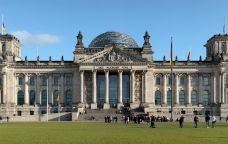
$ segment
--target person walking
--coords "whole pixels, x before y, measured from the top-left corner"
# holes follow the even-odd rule
[[[198,126],[198,122],[199,120],[197,116],[194,116],[194,127],[197,128]]]
[[[212,128],[214,128],[216,121],[216,117],[214,116],[212,116]]]
[[[150,118],[150,126],[151,128],[155,128],[155,116],[152,115]]]
[[[208,113],[205,117],[206,127],[207,128],[209,128],[209,125],[210,117]]]
[[[180,128],[183,128],[184,117],[182,115],[179,120],[179,124]]]
[[[10,120],[9,116],[5,117],[7,118],[7,122],[9,122],[9,118]]]

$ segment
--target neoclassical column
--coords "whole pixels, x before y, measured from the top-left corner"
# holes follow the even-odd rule
[[[28,74],[25,74],[24,85],[24,104],[29,105],[29,97],[28,84]]]
[[[60,103],[63,103],[61,104],[65,103],[65,99],[64,90],[65,81],[64,80],[64,73],[60,73],[61,77],[61,81],[60,90]]]
[[[131,103],[134,103],[135,101],[135,70],[132,70],[131,73]]]
[[[122,93],[122,75],[123,71],[122,70],[118,70],[118,105],[117,106],[119,110],[123,105],[123,103],[122,98],[123,100]]]
[[[166,81],[166,74],[163,74],[163,94],[162,105],[166,105],[167,103],[167,91],[166,84],[167,86]]]
[[[203,83],[202,78],[202,74],[199,74],[199,81],[198,85],[199,83],[198,94],[198,104],[201,105],[202,105],[203,101],[202,90],[202,81]]]
[[[50,73],[48,76],[48,102],[49,104],[53,104],[53,93],[52,90],[53,92],[52,87],[52,82],[53,84],[52,76]]]
[[[215,104],[216,102],[216,91],[217,93],[216,86],[217,88],[216,83],[216,73],[213,73],[211,76],[211,88],[212,94],[210,96],[210,100],[212,104]]]
[[[219,75],[221,75],[221,90],[220,88],[221,92],[221,104],[224,104],[225,100],[223,99],[225,98],[224,95],[224,72],[223,72]]]
[[[147,92],[147,71],[145,71],[143,72],[144,76],[144,103],[148,103]]]
[[[105,70],[105,95],[104,104],[103,108],[105,109],[109,109],[110,108],[109,101],[109,71],[107,70]]]
[[[41,94],[40,87],[41,81],[40,83],[40,78],[39,74],[37,75],[36,76],[36,104],[41,104]]]
[[[73,99],[72,97],[73,104],[76,104],[77,102],[77,87],[76,89],[77,81],[77,72],[78,71],[74,70],[73,75]]]
[[[84,103],[84,71],[80,71],[80,103]]]
[[[7,98],[6,94],[8,93],[6,93],[7,87],[7,83],[6,79],[7,81],[7,76],[5,72],[3,72],[3,80],[2,78],[3,82],[3,102],[1,103],[6,104],[7,102]]]
[[[189,74],[187,74],[187,94],[186,103],[187,105],[191,105],[191,75]]]
[[[97,71],[95,70],[93,70],[93,88],[92,86],[93,93],[92,100],[91,109],[97,109]]]
[[[175,75],[175,87],[174,100],[174,105],[179,105],[179,77],[177,73]]]

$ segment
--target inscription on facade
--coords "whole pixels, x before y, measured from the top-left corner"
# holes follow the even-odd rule
[[[115,70],[122,69],[127,70],[131,69],[131,66],[95,66],[96,71],[97,70],[108,69]]]

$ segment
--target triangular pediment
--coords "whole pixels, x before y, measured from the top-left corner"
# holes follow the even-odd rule
[[[86,59],[81,60],[80,63],[113,63],[120,62],[125,63],[142,62],[146,62],[146,59],[144,59],[135,54],[131,54],[124,51],[120,48],[112,47],[108,48],[107,48],[102,51],[95,54],[86,58]]]

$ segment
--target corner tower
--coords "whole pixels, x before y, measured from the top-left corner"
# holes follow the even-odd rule
[[[21,60],[20,54],[21,48],[21,44],[19,40],[15,37],[14,36],[9,34],[4,34],[6,35],[0,35],[0,61],[12,62]]]

